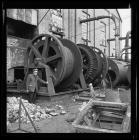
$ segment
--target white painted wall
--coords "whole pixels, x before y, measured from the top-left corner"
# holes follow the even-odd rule
[[[123,38],[124,37],[125,37],[128,31],[131,31],[131,9],[118,9],[120,15],[122,19],[122,34],[121,32]],[[125,40],[123,40],[121,46],[122,50],[124,48],[125,44]],[[131,40],[130,38],[129,43],[131,46]],[[131,55],[129,55],[129,58],[131,58]],[[123,54],[123,59],[125,57]]]

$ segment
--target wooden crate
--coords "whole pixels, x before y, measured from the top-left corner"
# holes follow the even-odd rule
[[[77,117],[73,123],[73,126],[76,128],[77,132],[86,133],[128,133],[130,130],[130,119],[131,115],[130,112],[131,112],[129,104],[112,102],[96,101],[92,99],[87,103],[87,104],[83,110],[79,113]]]

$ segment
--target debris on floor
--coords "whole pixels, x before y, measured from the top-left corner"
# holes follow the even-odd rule
[[[72,124],[80,115],[80,114],[86,107],[91,98],[87,92],[82,92],[84,93],[74,95],[69,97],[67,96],[59,100],[49,101],[37,99],[35,104],[31,104],[26,100],[22,99],[23,103],[30,115],[35,124],[39,127],[40,131],[38,132],[43,133],[73,133],[71,132],[76,133],[75,128]],[[105,92],[99,89],[100,90],[95,90],[96,96],[96,97],[95,101],[99,101],[101,99],[105,102],[109,102],[116,103],[119,99],[120,98],[121,103],[130,103],[130,93],[132,92],[125,90],[119,90],[119,96],[117,90],[111,90],[109,89],[105,91]],[[7,97],[7,123],[8,129],[12,130],[16,128],[16,124],[18,127],[18,119],[19,103],[19,99],[15,97]],[[117,119],[117,114],[114,114],[107,112],[104,110],[98,120],[97,118],[97,114],[93,113],[90,117],[95,118],[97,119],[95,124],[93,125],[96,126],[101,132],[101,127],[107,129],[111,127],[111,128],[119,130],[119,124],[111,123],[108,122],[112,121],[120,123],[121,123],[121,119],[119,115]],[[26,116],[25,112],[22,108],[22,115],[21,113],[22,119],[22,127],[26,130],[34,131],[32,129],[32,128],[31,124]],[[84,133],[86,131],[85,127],[87,127],[85,123],[82,127]],[[89,123],[88,119],[85,116],[84,120]],[[75,100],[78,98],[85,98],[81,100]],[[104,109],[101,107],[99,107],[99,109]],[[101,123],[101,124],[99,122],[100,119]],[[87,132],[89,131],[87,128]],[[90,130],[91,132],[92,134],[92,130]],[[111,130],[108,131],[111,132]],[[105,93],[108,92],[110,93]],[[108,117],[103,117],[106,116]],[[100,127],[99,124],[101,125]]]
[[[38,105],[32,104],[30,103],[26,100],[22,99],[22,101],[24,104],[27,110],[30,115],[31,119],[34,121],[39,121],[44,119],[51,118],[53,116],[59,115],[59,114],[63,115],[67,113],[66,112],[62,106],[58,105],[55,106],[55,108],[51,108],[45,107],[43,108]],[[13,97],[7,97],[7,125],[9,125],[11,123],[18,122],[19,114],[19,98]],[[26,114],[24,109],[21,106],[21,122],[25,123],[29,123],[30,122]]]
[[[83,103],[79,109],[79,111],[81,111],[86,107],[87,103],[88,102],[83,102]]]

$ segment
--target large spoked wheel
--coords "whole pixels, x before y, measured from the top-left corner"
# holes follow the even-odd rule
[[[95,47],[92,47],[92,50],[96,52],[94,53],[98,53],[96,54],[100,57],[100,61],[102,61],[102,69],[100,70],[102,70],[100,75],[100,79],[105,79],[106,75],[108,71],[108,61],[106,55],[99,49]]]
[[[41,58],[41,62],[49,66],[52,74],[55,78],[53,79],[54,85],[55,86],[64,87],[64,88],[72,84],[79,78],[80,70],[81,72],[82,63],[80,54],[75,44],[69,41],[64,39],[60,39],[52,35],[46,34],[42,34],[33,39],[28,47],[25,59],[25,67],[26,67],[25,71],[26,75],[28,74],[28,70],[30,67],[34,67],[34,62],[35,58]],[[76,69],[76,73],[75,71],[75,67],[76,63],[78,66],[79,68]],[[78,60],[79,64],[77,64],[77,62]],[[64,82],[62,81],[66,81],[66,83]],[[78,71],[79,74],[77,74]],[[74,58],[77,58],[77,60],[76,59]]]
[[[96,54],[95,54],[89,46],[82,44],[77,44],[77,45],[79,48],[82,55],[83,67],[83,74],[87,83],[89,83],[93,81],[96,76],[98,67],[98,62]]]

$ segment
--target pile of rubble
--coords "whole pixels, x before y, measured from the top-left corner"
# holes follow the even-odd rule
[[[26,100],[22,99],[22,101],[26,109],[30,116],[33,121],[38,121],[48,118],[52,118],[50,117],[55,116],[61,114],[65,114],[66,112],[62,106],[58,105],[55,106],[55,108],[47,108],[49,107],[41,108],[40,106],[33,104],[30,103]],[[19,114],[19,98],[13,97],[7,97],[7,124],[11,123],[18,122]],[[27,116],[25,111],[21,105],[21,122],[24,123],[28,123],[30,122]]]

